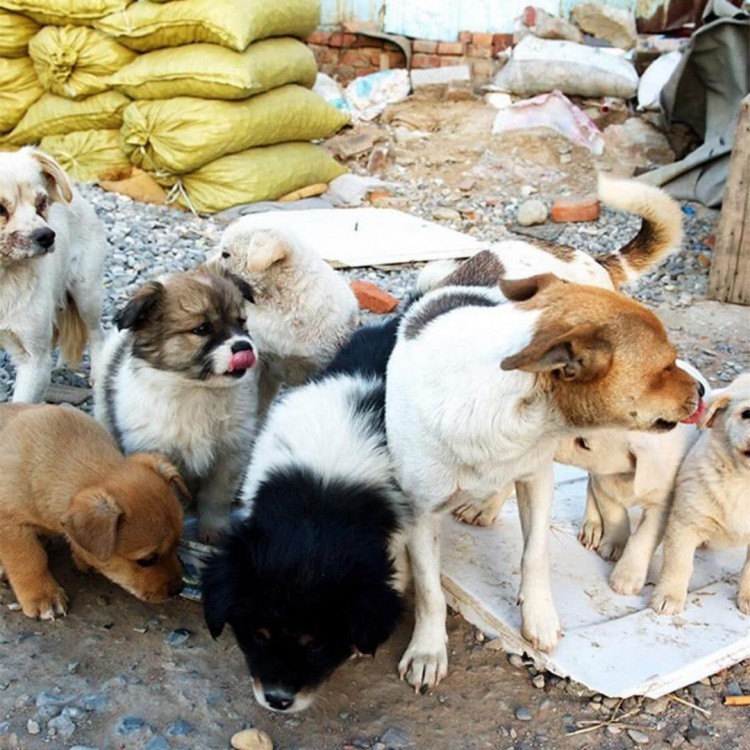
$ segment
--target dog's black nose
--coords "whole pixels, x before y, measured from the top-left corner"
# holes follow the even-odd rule
[[[699,381],[697,382],[698,388],[699,396],[702,397],[705,395],[705,388],[703,384]]]
[[[238,341],[232,344],[231,349],[232,354],[235,354],[241,351],[253,350],[252,344],[248,341]]]
[[[49,228],[42,228],[33,231],[31,235],[31,239],[40,246],[45,249],[49,249],[55,241],[55,232]]]
[[[270,707],[277,710],[284,711],[288,709],[292,706],[294,699],[282,694],[267,692],[264,695],[267,702]]]

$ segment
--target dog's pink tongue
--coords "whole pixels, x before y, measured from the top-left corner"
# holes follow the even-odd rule
[[[705,405],[702,399],[701,399],[694,413],[682,421],[683,424],[694,424],[698,422],[703,413],[705,409]]]
[[[252,368],[256,362],[256,357],[253,351],[248,349],[249,350],[242,350],[233,354],[229,363],[229,372],[232,372],[246,370]]]

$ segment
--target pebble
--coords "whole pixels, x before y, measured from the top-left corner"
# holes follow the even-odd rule
[[[526,707],[520,707],[515,710],[514,714],[516,719],[520,721],[531,721],[532,715],[530,709]]]
[[[27,721],[27,732],[32,735],[36,735],[40,733],[40,726],[38,722],[32,718]]]
[[[642,745],[648,744],[650,740],[647,734],[639,730],[633,729],[628,729],[627,733],[630,738],[635,744]]]
[[[532,678],[532,683],[536,688],[541,689],[545,687],[545,676],[542,674],[538,674]]]
[[[109,698],[102,694],[92,694],[83,698],[82,702],[84,709],[98,713],[104,711],[107,707],[109,703]]]
[[[169,750],[170,746],[169,742],[161,735],[158,734],[153,736],[145,746],[144,750]]]
[[[145,720],[139,717],[131,716],[125,716],[120,722],[116,728],[116,732],[121,735],[128,734],[138,731],[143,728],[146,724]]]
[[[234,734],[231,739],[231,746],[236,750],[273,750],[273,743],[269,735],[264,731],[257,729],[246,729]]]
[[[461,216],[459,212],[453,209],[446,207],[439,207],[432,211],[432,218],[439,221],[456,221],[460,220]]]
[[[411,737],[405,730],[395,727],[388,727],[379,738],[390,750],[404,750],[414,747],[414,743]]]
[[[510,654],[508,658],[509,663],[514,667],[519,668],[523,668],[525,665],[522,657],[518,654]]]
[[[61,715],[50,720],[47,724],[48,732],[54,729],[54,734],[58,735],[65,740],[69,739],[74,733],[76,729],[76,724],[67,716]]]
[[[518,223],[523,226],[530,226],[544,223],[548,217],[548,210],[544,202],[538,199],[530,199],[521,204],[518,209],[517,216]]]
[[[172,647],[178,647],[184,645],[193,634],[191,630],[184,628],[180,628],[169,632],[165,637],[165,643]]]
[[[190,734],[195,731],[195,727],[188,722],[182,719],[177,719],[169,726],[165,732],[167,736],[182,736]]]

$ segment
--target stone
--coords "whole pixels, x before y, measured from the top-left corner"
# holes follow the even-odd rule
[[[195,731],[195,727],[188,722],[182,719],[177,719],[167,728],[166,733],[167,736],[184,736],[190,734]]]
[[[378,314],[384,314],[392,311],[399,305],[399,300],[373,283],[365,280],[355,280],[351,282],[352,290],[357,298],[360,308]]]
[[[634,743],[640,745],[644,745],[649,743],[649,737],[645,733],[635,729],[628,729],[627,732],[628,735]]]
[[[236,750],[273,750],[273,743],[269,735],[264,731],[257,729],[246,729],[234,734],[231,739],[231,746]]]
[[[542,674],[538,674],[532,678],[532,683],[536,688],[541,689],[545,687],[545,676]]]
[[[510,654],[508,658],[509,663],[514,667],[519,668],[523,668],[525,665],[522,657],[518,654]]]
[[[388,727],[380,737],[380,741],[386,745],[391,750],[406,750],[414,747],[414,742],[408,733],[403,729],[395,727]]]
[[[125,716],[116,727],[116,733],[121,735],[128,734],[139,731],[146,726],[145,720],[139,717],[131,716]]]
[[[144,750],[170,750],[170,746],[168,741],[161,735],[158,734],[153,736],[145,746]]]
[[[76,729],[76,726],[72,719],[65,715],[61,715],[50,720],[47,724],[47,730],[60,736],[62,739],[67,740],[73,735]]]
[[[432,218],[441,221],[453,221],[460,220],[461,216],[459,212],[453,209],[446,207],[437,207],[432,213]]]
[[[514,714],[516,719],[520,721],[531,721],[532,715],[530,709],[526,707],[520,707],[515,710]]]
[[[168,633],[165,637],[165,643],[170,646],[177,647],[184,645],[193,634],[189,629],[183,628],[178,628]]]
[[[27,721],[27,732],[32,735],[36,735],[40,733],[40,726],[38,722],[32,718]]]
[[[544,202],[538,199],[529,199],[520,205],[517,212],[517,221],[522,226],[530,226],[544,223],[548,217],[548,211]]]
[[[633,12],[597,2],[586,2],[575,6],[571,13],[573,19],[583,31],[601,39],[608,41],[614,46],[627,50],[635,46],[637,39],[635,16]]]
[[[595,195],[561,198],[555,201],[550,212],[550,218],[555,222],[559,223],[596,221],[599,217],[600,213],[600,203]]]

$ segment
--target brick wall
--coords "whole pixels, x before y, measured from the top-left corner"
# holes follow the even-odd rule
[[[403,51],[396,45],[387,41],[369,37],[364,34],[336,31],[332,32],[317,30],[306,40],[314,52],[321,71],[336,77],[345,84],[357,77],[382,70],[406,67],[406,60]],[[488,82],[496,70],[495,56],[512,44],[512,35],[462,32],[458,41],[444,42],[416,39],[410,41],[412,53],[411,63],[413,68],[432,68],[453,65],[468,64],[471,68],[473,84],[478,85]]]

